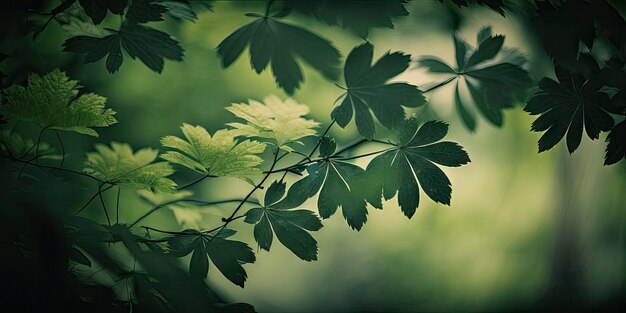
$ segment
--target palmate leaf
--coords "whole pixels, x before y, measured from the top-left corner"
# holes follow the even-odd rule
[[[299,139],[316,134],[315,128],[319,126],[319,123],[302,117],[309,113],[308,105],[300,104],[294,100],[289,98],[282,102],[277,96],[269,96],[264,99],[264,104],[254,100],[249,100],[248,104],[243,103],[237,104],[233,104],[226,109],[238,117],[246,121],[246,124],[237,122],[226,124],[234,129],[233,131],[236,136],[262,138],[267,139],[281,149],[288,151],[294,151],[290,146],[295,143],[299,143]]]
[[[301,13],[314,16],[317,19],[331,25],[337,25],[350,30],[363,39],[367,38],[371,29],[377,27],[382,27],[391,29],[395,28],[393,20],[397,17],[406,16],[410,15],[404,6],[408,1],[400,0],[376,1],[361,1],[329,0],[309,0],[307,1],[291,1],[286,3],[287,7]]]
[[[337,209],[341,206],[342,214],[351,228],[358,231],[366,223],[368,214],[366,201],[367,185],[365,171],[358,166],[347,162],[328,157],[321,162],[310,165],[306,169],[308,175],[293,184],[284,200],[275,206],[280,208],[287,207],[298,207],[307,200],[319,193],[317,204],[319,215],[323,218],[329,218],[336,213]],[[382,208],[382,204],[378,201],[371,204],[378,208]]]
[[[101,144],[95,144],[96,152],[87,153],[87,160],[85,164],[84,172],[89,174],[105,182],[122,186],[136,190],[150,190],[154,192],[171,192],[175,191],[176,183],[166,177],[175,172],[167,162],[159,162],[153,163],[158,155],[158,151],[148,148],[141,149],[134,153],[130,145],[120,143],[112,142],[111,147]]]
[[[257,141],[249,140],[238,142],[234,138],[240,134],[233,130],[218,130],[212,137],[206,129],[200,126],[194,126],[184,123],[181,128],[185,139],[173,136],[167,136],[161,139],[161,145],[175,150],[162,153],[161,158],[207,175],[218,176],[229,176],[241,178],[252,175],[260,174],[261,170],[257,166],[261,164],[263,160],[257,155],[265,150],[265,144]]]
[[[343,99],[339,106],[335,107],[330,116],[344,129],[354,116],[357,128],[360,134],[367,139],[372,139],[375,133],[375,124],[372,117],[372,113],[382,125],[388,128],[394,128],[404,119],[405,113],[402,106],[411,107],[417,107],[422,105],[426,102],[420,90],[415,86],[405,83],[388,83],[389,80],[406,70],[410,62],[410,56],[400,52],[386,53],[372,66],[373,46],[367,42],[354,48],[347,57],[344,68],[344,77],[346,84],[346,92],[342,95]]]
[[[541,115],[532,123],[531,130],[538,132],[546,131],[539,140],[538,149],[541,152],[551,149],[567,134],[566,140],[569,153],[573,153],[579,147],[582,137],[583,125],[588,137],[593,140],[598,138],[601,131],[609,131],[613,126],[613,120],[609,113],[612,109],[611,103],[607,94],[600,91],[602,84],[593,78],[586,78],[582,75],[572,73],[565,69],[556,67],[556,81],[549,78],[543,78],[539,83],[539,91],[532,96],[524,109],[532,115]]]
[[[85,63],[90,63],[98,61],[106,56],[106,67],[109,73],[115,73],[119,68],[123,62],[123,57],[122,48],[133,59],[138,58],[149,68],[158,73],[162,73],[164,66],[164,59],[178,61],[182,61],[183,57],[183,50],[177,41],[168,34],[158,30],[145,26],[128,22],[125,22],[119,30],[110,35],[101,38],[89,36],[77,36],[67,39],[64,43],[64,51],[85,54]]]
[[[100,96],[93,93],[78,95],[78,81],[70,80],[65,73],[57,69],[42,76],[35,74],[29,75],[27,88],[17,85],[10,86],[3,91],[4,105],[0,106],[0,114],[5,115],[12,119],[31,121],[46,129],[54,129],[74,132],[97,137],[98,133],[92,128],[109,126],[117,122],[114,111],[110,109],[105,109],[106,98]]]
[[[388,200],[398,194],[398,203],[403,213],[409,218],[413,216],[420,202],[419,187],[432,200],[439,203],[450,205],[451,195],[451,183],[443,171],[436,164],[453,167],[461,166],[470,162],[468,155],[459,144],[445,141],[439,142],[448,133],[448,124],[438,121],[431,121],[424,123],[418,130],[419,122],[414,116],[403,122],[398,129],[398,140],[397,147],[374,158],[367,167],[368,186],[367,200],[373,205],[380,202],[381,196]]]
[[[604,164],[607,165],[614,164],[626,158],[626,121],[622,121],[615,126],[608,135],[606,140],[609,142],[606,149],[605,161]]]
[[[245,243],[238,241],[225,239],[235,234],[235,230],[225,229],[218,234],[212,234],[199,232],[195,230],[189,229],[180,234],[168,239],[168,244],[171,256],[182,257],[192,253],[189,269],[190,276],[202,279],[207,276],[209,268],[209,258],[218,270],[231,282],[243,288],[247,278],[247,274],[241,264],[254,263],[256,258],[251,248]]]
[[[258,19],[238,29],[222,41],[217,48],[217,52],[221,56],[223,66],[228,67],[234,62],[248,45],[250,46],[251,66],[258,73],[262,73],[270,63],[277,85],[291,95],[298,88],[304,79],[300,66],[296,61],[296,57],[304,61],[325,77],[331,80],[336,80],[338,76],[338,69],[340,53],[329,41],[307,30],[278,20],[282,16],[280,12],[271,16],[264,16],[250,12],[247,16],[254,16]]]
[[[246,212],[245,222],[255,225],[254,230],[254,236],[261,249],[270,251],[274,233],[280,242],[302,260],[309,261],[317,260],[317,254],[318,248],[316,240],[309,233],[309,231],[317,231],[323,227],[319,219],[312,211],[300,209],[296,210],[292,210],[281,200],[285,192],[285,182],[274,181],[267,190],[264,200],[264,207],[254,208]]]
[[[502,49],[505,37],[501,35],[494,36],[490,26],[481,28],[477,35],[478,46],[474,49],[454,35],[456,66],[449,65],[444,61],[436,57],[423,57],[418,61],[419,65],[426,68],[432,73],[449,75],[446,81],[456,81],[454,98],[455,106],[464,124],[469,130],[474,131],[477,125],[474,111],[469,108],[461,94],[462,86],[465,85],[474,104],[480,113],[495,126],[501,127],[503,123],[503,109],[513,107],[516,101],[523,99],[524,92],[531,86],[531,80],[526,70],[521,67],[526,61],[516,50]]]

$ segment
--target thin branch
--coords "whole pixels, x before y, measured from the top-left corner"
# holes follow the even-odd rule
[[[111,223],[107,208],[106,207],[102,194],[103,194],[102,187],[102,185],[99,186],[99,191],[98,193],[102,207],[104,211],[107,221],[108,225],[111,226]]]
[[[210,175],[206,174],[208,175],[203,175],[203,176],[191,182],[177,188],[177,190],[181,190],[186,189],[195,185],[201,182],[207,178],[213,178],[217,176]]]
[[[99,196],[101,192],[103,192],[109,189],[115,185],[106,186],[103,190],[102,187],[104,183],[101,183],[98,188],[100,190],[94,194],[81,208],[74,213],[74,215],[77,215],[81,213],[95,198]]]

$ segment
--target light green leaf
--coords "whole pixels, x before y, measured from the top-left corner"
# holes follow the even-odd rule
[[[106,127],[118,122],[114,117],[115,112],[110,109],[105,109],[106,98],[91,93],[78,96],[78,81],[70,80],[65,73],[57,69],[43,76],[32,74],[28,77],[28,87],[23,87],[18,85],[14,85],[4,90],[5,99],[4,105],[0,106],[0,113],[14,119],[31,121],[44,128],[71,131],[97,137],[97,132],[91,127]]]
[[[316,134],[315,128],[320,124],[313,120],[303,118],[303,116],[309,113],[309,109],[307,105],[298,103],[294,100],[289,98],[283,101],[273,95],[265,98],[263,103],[253,100],[249,100],[249,104],[241,103],[232,105],[226,109],[238,117],[246,121],[246,123],[230,123],[226,124],[236,129],[234,131],[237,136],[250,137],[255,137],[267,139],[275,144],[281,149],[288,151],[294,150],[289,145],[294,143],[298,143],[299,139]]]
[[[264,161],[256,154],[263,153],[265,146],[262,142],[250,140],[238,142],[234,138],[240,134],[233,130],[218,130],[212,137],[206,129],[200,126],[193,126],[185,123],[181,128],[186,139],[168,135],[161,140],[162,145],[176,150],[162,153],[161,158],[207,175],[220,176],[229,176],[241,178],[252,175],[260,174],[261,170],[256,167]]]
[[[113,142],[110,147],[99,143],[95,147],[97,152],[91,152],[87,154],[87,159],[84,172],[94,176],[103,181],[136,190],[141,190],[143,189],[160,192],[173,192],[177,184],[166,177],[172,174],[174,171],[168,162],[159,162],[153,163],[158,154],[158,151],[148,148],[141,149],[134,153],[130,145]]]

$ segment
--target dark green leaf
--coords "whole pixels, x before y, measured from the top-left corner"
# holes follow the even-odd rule
[[[491,26],[482,28],[477,35],[478,48],[474,49],[467,59],[468,45],[454,35],[457,69],[438,59],[430,58],[420,60],[419,64],[434,73],[448,73],[453,75],[448,78],[447,82],[456,81],[454,100],[456,109],[465,125],[469,130],[474,131],[476,127],[476,122],[473,111],[469,109],[460,93],[461,81],[465,82],[469,95],[480,113],[489,121],[500,128],[503,122],[502,109],[513,107],[516,102],[524,98],[524,93],[531,85],[531,80],[527,71],[520,66],[526,61],[514,50],[502,48],[504,36],[492,36]],[[500,63],[485,66],[487,62],[499,55]]]
[[[285,183],[274,182],[268,189],[265,196],[265,206],[261,208],[253,208],[246,213],[245,222],[251,224],[255,224],[254,231],[254,237],[262,250],[270,251],[274,233],[280,242],[297,256],[303,260],[310,261],[317,259],[317,242],[307,231],[317,231],[323,227],[319,219],[313,212],[306,210],[290,210],[300,204],[286,198],[278,202],[284,193]]]
[[[107,12],[110,11],[114,14],[122,14],[128,3],[128,0],[79,0],[80,5],[82,6],[85,12],[91,19],[93,23],[97,25],[101,23],[106,16]],[[65,3],[72,3],[75,1],[65,1]]]
[[[334,139],[327,136],[323,136],[320,140],[319,152],[321,157],[326,157],[330,156],[335,152],[336,148],[336,143]]]
[[[611,105],[608,95],[599,91],[601,85],[580,75],[573,74],[563,68],[556,68],[557,81],[544,77],[539,83],[539,91],[532,96],[524,109],[532,115],[541,115],[532,123],[531,130],[539,132],[546,131],[539,141],[539,153],[548,150],[554,146],[567,134],[567,140],[568,152],[573,153],[578,147],[582,138],[583,124],[589,139],[597,139],[601,131],[609,131],[613,126],[613,120],[607,111]]]
[[[370,182],[376,186],[378,200],[374,197],[374,203],[379,202],[381,196],[388,200],[398,193],[398,203],[403,212],[407,217],[411,218],[419,205],[419,185],[427,196],[436,202],[449,205],[451,198],[451,183],[443,172],[434,163],[446,166],[457,167],[469,163],[470,159],[461,146],[452,142],[437,142],[447,134],[448,125],[442,122],[432,121],[427,122],[418,129],[419,122],[415,117],[411,117],[402,123],[398,130],[399,141],[397,148],[379,155],[371,161],[367,168],[367,174]]]
[[[228,232],[224,235],[220,234],[208,234],[199,232],[194,230],[185,230],[183,234],[173,236],[168,239],[168,243],[171,256],[181,257],[193,252],[190,263],[189,272],[192,277],[205,278],[207,274],[209,266],[208,261],[209,257],[218,270],[229,280],[242,288],[248,276],[242,266],[242,264],[255,262],[255,256],[252,250],[247,244],[238,241],[223,239],[234,233],[225,229],[221,232]]]
[[[66,51],[86,54],[85,61],[87,63],[98,61],[108,54],[106,64],[107,68],[110,73],[116,72],[119,68],[123,61],[123,56],[121,50],[122,46],[132,59],[137,57],[147,66],[154,71],[159,73],[162,72],[164,65],[164,59],[168,59],[178,61],[182,61],[183,55],[183,51],[178,42],[165,33],[145,26],[128,23],[125,23],[119,32],[102,38],[83,36],[72,37],[65,41],[64,46]]]
[[[133,0],[125,15],[126,19],[133,23],[144,23],[163,20],[162,14],[167,11],[167,6],[162,5],[158,2],[151,0]]]
[[[503,16],[505,15],[505,10],[507,7],[504,2],[504,0],[448,0],[455,4],[459,7],[466,7],[471,4],[475,4],[487,7]],[[443,3],[445,0],[438,0]]]
[[[276,17],[262,17],[239,28],[220,43],[217,49],[222,59],[223,66],[227,67],[234,62],[249,44],[252,68],[258,73],[262,73],[270,63],[278,86],[282,88],[289,94],[293,94],[294,90],[298,88],[303,80],[302,70],[294,58],[299,57],[327,78],[333,80],[337,79],[338,73],[337,69],[340,55],[337,49],[327,40],[305,29],[289,24],[278,21]]]
[[[372,112],[381,124],[388,128],[393,128],[404,119],[405,113],[402,106],[411,107],[417,107],[425,104],[425,99],[418,87],[405,83],[387,83],[387,81],[398,75],[408,68],[410,61],[410,56],[400,52],[386,53],[372,66],[373,46],[368,42],[354,48],[347,58],[344,70],[347,88],[342,103],[331,112],[332,118],[336,120],[339,126],[345,128],[352,118],[354,112],[356,126],[360,134],[367,139],[372,139],[375,133],[375,125],[372,116]]]
[[[613,164],[618,162],[621,160],[626,158],[626,121],[622,121],[614,127],[607,137],[608,144],[606,150],[605,160],[604,164],[607,165]]]

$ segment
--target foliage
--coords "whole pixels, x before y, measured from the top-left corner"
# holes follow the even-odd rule
[[[350,229],[361,231],[368,219],[368,206],[383,210],[383,200],[395,198],[404,215],[412,219],[420,205],[421,192],[437,203],[451,206],[452,182],[440,167],[459,167],[470,162],[469,154],[457,143],[443,140],[450,128],[444,121],[428,120],[426,112],[434,107],[424,95],[454,82],[453,104],[467,130],[476,131],[476,110],[495,126],[503,126],[503,110],[525,102],[525,111],[538,116],[530,130],[545,132],[539,141],[539,152],[551,149],[565,136],[570,154],[581,145],[583,127],[590,139],[600,139],[600,132],[608,132],[605,165],[617,163],[626,158],[626,75],[624,69],[624,20],[610,2],[574,0],[531,3],[532,21],[543,28],[536,34],[555,63],[556,77],[542,77],[529,100],[525,98],[533,84],[524,56],[515,49],[504,48],[504,35],[494,35],[491,26],[483,27],[477,35],[475,48],[452,33],[456,65],[452,65],[435,56],[418,57],[417,65],[445,78],[428,89],[395,79],[410,70],[411,56],[403,52],[386,52],[374,62],[374,45],[367,40],[349,51],[343,67],[343,92],[337,100],[325,129],[318,135],[320,123],[306,117],[310,107],[291,98],[267,97],[262,102],[234,103],[226,108],[237,119],[211,134],[212,125],[181,124],[182,137],[169,135],[162,137],[163,154],[149,147],[134,151],[130,145],[116,142],[95,144],[95,151],[86,153],[83,171],[67,166],[64,140],[58,130],[98,137],[95,127],[108,127],[117,122],[114,110],[105,107],[106,98],[92,93],[82,93],[77,82],[58,69],[39,76],[47,68],[33,70],[18,57],[0,53],[0,62],[15,62],[0,71],[2,93],[0,151],[3,168],[12,169],[10,203],[37,202],[19,180],[26,168],[38,168],[42,179],[54,179],[81,187],[63,205],[78,208],[73,215],[64,213],[53,219],[62,239],[58,241],[62,267],[77,289],[99,294],[77,295],[69,303],[87,311],[110,311],[125,306],[151,312],[253,312],[251,305],[227,302],[212,290],[206,279],[214,275],[210,263],[231,282],[243,288],[248,276],[243,264],[255,263],[257,256],[246,240],[254,240],[261,250],[270,251],[274,237],[302,261],[318,260],[318,242],[312,235],[323,228],[323,222],[340,210]],[[366,39],[373,28],[393,29],[395,20],[408,14],[406,0],[370,1],[361,6],[350,1],[313,0],[275,3],[269,0],[263,13],[246,13],[255,20],[236,29],[215,48],[224,68],[230,66],[248,48],[252,68],[258,75],[270,67],[279,88],[292,96],[304,81],[302,65],[306,64],[332,83],[339,79],[341,53],[332,42],[291,21],[306,15]],[[212,9],[212,2],[204,0],[66,0],[49,5],[50,11],[23,10],[47,18],[42,24],[30,19],[26,32],[39,35],[54,20],[72,35],[63,42],[64,51],[83,54],[85,63],[103,60],[110,75],[118,72],[126,55],[140,60],[151,70],[161,74],[166,60],[183,61],[183,47],[168,31],[166,20],[196,22],[199,8]],[[253,186],[234,199],[219,199],[219,193],[192,192],[205,178],[219,181],[224,177],[242,178]],[[105,284],[94,286],[80,269],[97,267],[115,281],[127,283],[127,295],[123,299]],[[142,224],[148,217],[164,207],[171,211],[183,230],[163,230]],[[119,200],[122,188],[133,192],[152,207],[133,221],[122,213],[133,204]],[[471,4],[483,5],[505,16],[510,10],[505,1],[447,0],[461,10]],[[345,129],[353,119],[359,136],[345,145],[328,135],[335,124]],[[211,219],[208,231],[199,209],[218,205],[231,206],[221,219]],[[99,203],[108,221],[78,216]],[[252,227],[253,238],[242,238],[234,229],[241,220]],[[104,194],[116,186],[115,224],[108,215],[111,199]],[[396,137],[392,141],[381,140],[377,122]],[[26,17],[22,13],[0,21],[2,27]],[[78,64],[71,59],[60,66],[72,73]],[[29,69],[26,87],[19,75],[15,69]],[[91,197],[83,191],[94,181],[98,189]],[[183,184],[188,170],[201,176]],[[358,166],[353,160],[372,157],[367,166]],[[30,121],[38,127],[23,130],[20,121]],[[188,256],[189,266],[182,270],[179,259]],[[598,41],[607,50],[600,53],[592,49]],[[56,145],[49,142],[43,134],[56,135]],[[15,235],[28,245],[28,233]],[[299,176],[289,186],[287,175]],[[420,106],[420,115],[406,116]],[[590,53],[579,52],[581,41]],[[264,189],[262,204],[256,200]],[[367,152],[354,153],[358,146]]]
[[[247,140],[240,142],[235,141],[238,132],[231,130],[219,130],[212,136],[201,126],[192,126],[184,123],[181,128],[186,140],[173,136],[166,136],[161,141],[163,146],[174,149],[179,151],[168,151],[161,155],[161,158],[207,175],[243,177],[262,173],[257,166],[261,164],[262,160],[257,154],[262,153],[266,146],[260,142]]]
[[[519,57],[515,51],[508,51],[507,55],[500,57],[497,63],[491,62],[501,52],[505,37],[501,35],[493,36],[491,27],[483,27],[477,35],[477,46],[474,50],[466,43],[458,37],[454,36],[456,68],[436,57],[424,57],[419,60],[419,65],[427,68],[430,72],[444,74],[449,76],[443,81],[443,85],[456,81],[454,99],[454,104],[465,126],[473,132],[476,128],[476,122],[475,113],[467,108],[467,104],[461,96],[461,86],[463,81],[475,105],[481,114],[490,122],[500,128],[503,123],[503,109],[513,107],[515,102],[522,98],[523,92],[531,86],[531,80],[527,71],[521,67],[525,61],[524,57]]]
[[[218,54],[222,57],[222,63],[224,67],[230,66],[239,56],[248,45],[250,53],[252,67],[259,75],[270,64],[278,86],[283,89],[289,94],[293,94],[304,79],[301,69],[296,61],[295,57],[301,58],[328,79],[335,80],[338,75],[336,68],[339,62],[340,52],[327,40],[303,28],[279,21],[279,19],[285,17],[286,11],[279,11],[269,16],[269,4],[265,15],[257,13],[248,13],[247,16],[256,17],[256,20],[239,28],[220,43],[217,49]]]
[[[417,87],[407,83],[388,83],[389,80],[406,70],[410,62],[410,56],[400,52],[386,53],[372,66],[373,46],[367,42],[351,50],[346,60],[344,68],[344,76],[346,85],[341,104],[332,111],[331,115],[338,125],[344,128],[352,119],[353,115],[359,132],[364,138],[372,139],[375,134],[375,124],[370,111],[374,114],[379,122],[387,128],[392,128],[404,119],[405,115],[402,106],[414,108],[424,104],[425,100],[420,91]]]
[[[145,189],[153,191],[166,192],[171,192],[176,188],[176,183],[166,177],[174,173],[174,169],[166,162],[159,162],[153,163],[157,157],[158,151],[148,148],[141,149],[134,153],[130,145],[112,142],[110,149],[107,145],[98,144],[95,146],[96,152],[91,152],[87,154],[87,160],[85,165],[84,172],[89,174],[104,182],[123,186],[131,189],[140,190]]]
[[[117,122],[114,111],[110,109],[105,109],[106,98],[92,93],[78,95],[78,82],[67,77],[65,73],[58,70],[55,70],[43,76],[31,74],[28,79],[28,87],[14,85],[4,90],[4,105],[0,107],[0,113],[16,120],[26,120],[34,122],[44,129],[55,129],[74,132],[97,137],[98,133],[92,128],[109,126]]]

